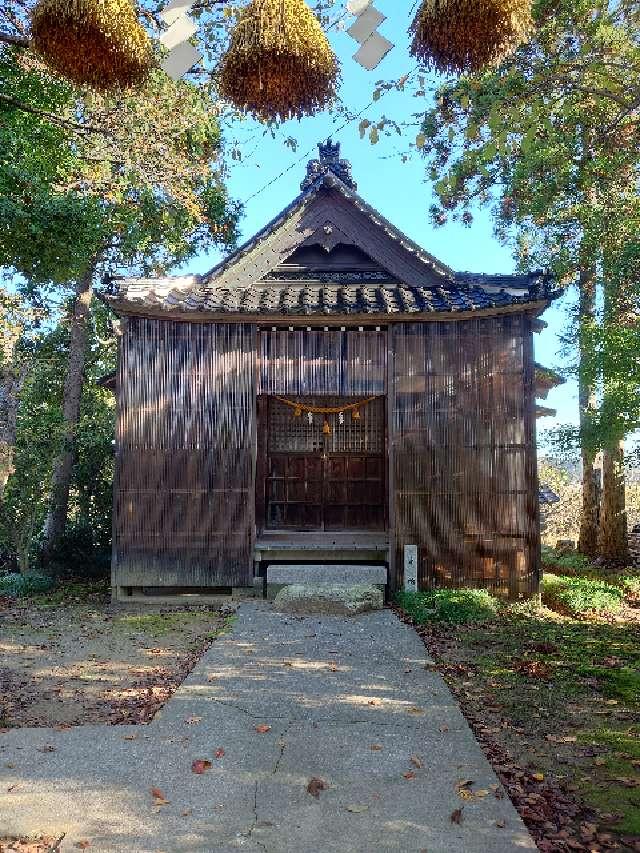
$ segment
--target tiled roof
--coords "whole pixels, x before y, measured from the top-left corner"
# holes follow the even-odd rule
[[[548,486],[541,484],[539,488],[539,500],[541,504],[552,504],[560,502],[560,497]]]
[[[549,288],[539,275],[511,277],[501,276],[476,276],[465,278],[470,274],[462,274],[452,281],[431,287],[413,287],[402,284],[367,285],[319,284],[312,282],[284,282],[259,284],[249,287],[204,287],[195,283],[188,287],[178,287],[170,280],[156,284],[150,280],[129,280],[116,296],[106,298],[115,310],[119,309],[187,314],[194,313],[284,316],[363,315],[400,315],[442,312],[488,311],[545,301],[550,298]]]
[[[412,316],[439,313],[497,312],[528,305],[537,314],[557,295],[545,274],[515,275],[487,275],[454,271],[401,232],[359,196],[337,146],[326,144],[320,147],[320,160],[313,163],[300,195],[249,241],[205,275],[154,279],[120,279],[116,295],[103,297],[117,312],[171,315],[306,317],[375,315]],[[337,227],[350,233],[345,235],[389,274],[389,282],[367,281],[363,270],[361,282],[331,281],[329,269],[320,280],[264,280],[305,240],[331,226],[335,217]]]

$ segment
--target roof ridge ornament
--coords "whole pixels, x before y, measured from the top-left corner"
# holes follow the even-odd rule
[[[325,142],[318,143],[318,147],[320,158],[310,160],[307,165],[307,174],[301,185],[301,190],[306,191],[321,179],[330,173],[334,175],[349,188],[356,191],[358,186],[352,175],[352,166],[350,161],[340,158],[340,142],[334,143],[330,137]]]

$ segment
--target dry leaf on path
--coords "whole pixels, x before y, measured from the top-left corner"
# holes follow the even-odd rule
[[[416,706],[413,706],[408,709],[408,713],[413,714],[424,714],[424,709],[421,708]]]
[[[162,790],[154,786],[151,790],[151,794],[153,798],[154,805],[161,806],[168,805],[169,801],[165,797]]]
[[[216,750],[215,754],[215,758],[217,759],[221,759],[225,754],[225,749],[221,747]]]
[[[412,756],[411,756],[410,760],[414,767],[418,769],[423,769],[423,762],[418,756],[414,755]]]
[[[78,849],[86,849],[90,847],[91,846],[89,841],[87,840],[81,840],[77,842],[76,842],[74,846]]]
[[[254,727],[257,733],[263,734],[268,732],[271,731],[271,726],[266,724],[260,724]]]
[[[383,749],[382,745],[378,744],[371,744],[370,747],[371,751],[380,751]]]
[[[350,805],[345,807],[348,812],[359,814],[366,812],[370,809],[368,805]]]
[[[212,767],[212,763],[205,759],[201,759],[197,760],[194,760],[192,764],[192,772],[196,774],[203,774],[207,770]]]
[[[460,825],[463,819],[463,812],[462,807],[454,810],[451,814],[450,818],[451,822]]]
[[[198,716],[191,716],[185,720],[185,724],[190,725],[194,725],[198,724],[202,721],[202,717]]]
[[[412,780],[416,778],[416,773],[412,771],[408,771],[403,774],[403,778],[407,780]]]
[[[327,789],[327,784],[321,779],[316,777],[312,777],[307,786],[307,792],[319,800],[319,795],[320,791]]]

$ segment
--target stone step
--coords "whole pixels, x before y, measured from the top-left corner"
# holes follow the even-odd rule
[[[317,614],[322,615],[349,616],[383,608],[384,604],[384,596],[381,587],[370,584],[366,585],[328,584],[293,584],[282,587],[275,598],[274,607],[284,613],[307,615]]]
[[[337,565],[325,564],[308,564],[303,563],[290,565],[278,564],[272,564],[267,567],[267,586],[306,585],[343,585],[347,586],[364,585],[371,585],[383,587],[387,584],[387,568],[383,565],[341,564]]]

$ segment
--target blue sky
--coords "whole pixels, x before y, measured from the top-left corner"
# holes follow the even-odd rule
[[[401,157],[418,130],[409,126],[404,135],[382,136],[377,146],[359,138],[358,119],[342,130],[344,116],[328,112],[315,117],[287,122],[273,140],[260,124],[250,119],[234,122],[225,129],[227,147],[236,142],[244,154],[242,162],[230,161],[228,184],[231,195],[245,203],[245,215],[241,223],[241,240],[247,239],[290,202],[298,192],[308,158],[316,155],[316,143],[330,136],[341,143],[343,157],[351,161],[359,192],[399,228],[429,251],[456,269],[483,272],[511,272],[515,268],[510,249],[500,245],[493,235],[490,217],[487,212],[478,212],[470,229],[456,223],[434,229],[427,213],[432,200],[432,189],[425,176],[423,162],[415,155],[403,164]],[[330,40],[342,64],[341,100],[355,113],[369,105],[378,80],[398,79],[416,68],[415,60],[409,55],[407,28],[413,0],[375,0],[375,6],[387,16],[379,31],[397,46],[374,72],[367,72],[353,61],[352,56],[358,46],[339,25],[329,31]],[[362,118],[374,120],[385,114],[399,123],[415,121],[411,115],[425,109],[428,103],[394,91],[386,94],[364,112]],[[544,318],[550,326],[536,337],[536,358],[546,365],[561,369],[558,335],[564,324],[564,306],[560,302],[547,311]],[[539,421],[539,429],[544,430],[558,423],[577,423],[577,391],[573,382],[551,391],[546,405],[558,411],[557,419],[546,418]],[[192,261],[188,271],[203,272],[213,266],[220,256],[212,253]],[[287,136],[297,139],[298,148],[295,153],[283,143]],[[288,167],[293,167],[266,189],[261,189]],[[341,3],[331,15],[338,19],[343,11]],[[344,20],[344,29],[354,20],[348,15]]]

